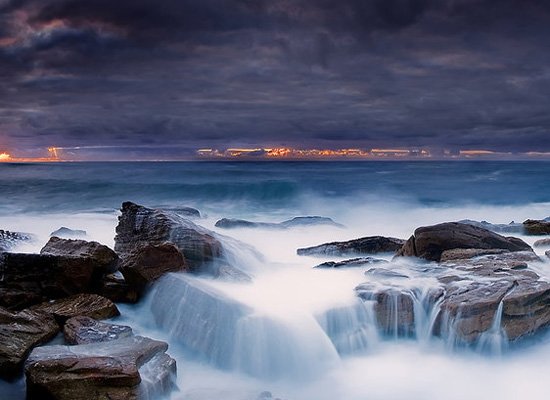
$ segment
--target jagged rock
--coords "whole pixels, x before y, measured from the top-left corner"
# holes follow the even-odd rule
[[[397,256],[413,256],[422,258],[433,261],[439,261],[444,250],[458,249],[503,249],[511,251],[518,251],[531,250],[530,246],[520,239],[512,237],[505,237],[485,229],[470,225],[455,222],[451,222],[430,226],[417,228],[414,233],[397,253]]]
[[[64,239],[56,237],[51,237],[46,245],[41,249],[40,254],[57,256],[74,257],[87,259],[95,265],[97,269],[103,273],[108,273],[116,271],[118,260],[117,254],[110,248],[97,242],[80,240]]]
[[[27,400],[53,399],[60,400],[106,399],[117,400],[136,400],[143,397],[143,390],[151,391],[143,387],[146,382],[159,389],[159,397],[167,395],[175,387],[172,383],[176,370],[176,362],[165,353],[168,347],[166,343],[138,336],[102,343],[97,343],[72,346],[45,346],[34,349],[25,364],[25,370],[27,385]],[[150,371],[157,373],[156,378]]]
[[[343,268],[358,267],[362,267],[366,265],[373,264],[387,263],[387,261],[382,259],[378,259],[371,257],[362,257],[360,258],[354,258],[336,262],[334,261],[325,262],[315,266],[314,268]]]
[[[13,232],[0,229],[0,252],[9,251],[22,242],[26,242],[32,240],[31,235],[23,233],[17,232]]]
[[[468,224],[495,232],[502,233],[513,233],[522,234],[524,231],[523,224],[519,223],[511,222],[508,224],[496,224],[490,223],[486,221],[478,221],[466,219],[458,221],[459,223]]]
[[[395,238],[379,236],[373,236],[342,242],[334,242],[306,248],[301,248],[297,250],[297,255],[328,255],[339,256],[349,254],[359,254],[392,253],[400,249],[405,242],[404,240]]]
[[[0,308],[0,379],[12,379],[17,377],[22,372],[23,364],[27,356],[33,347],[51,340],[59,331],[59,326],[51,315],[27,310],[16,313],[10,312],[4,309]]]
[[[80,294],[50,302],[46,302],[32,307],[30,310],[42,312],[53,315],[56,320],[61,324],[70,318],[78,316],[84,316],[96,319],[108,319],[120,315],[120,312],[114,303],[108,299],[95,294]]]
[[[534,247],[550,247],[550,239],[542,239],[538,240],[534,243]]]
[[[106,271],[107,265],[104,261],[88,257],[42,254],[2,253],[0,257],[0,274],[2,278],[0,282],[0,305],[10,309],[20,309],[51,299],[62,298],[70,295],[96,291],[101,282],[102,276]]]
[[[524,232],[528,235],[550,235],[550,221],[540,220],[531,220],[529,219],[523,222]]]
[[[223,257],[223,246],[213,233],[174,213],[166,211],[147,208],[130,202],[124,202],[122,207],[118,225],[116,229],[115,246],[115,251],[121,256],[122,260],[126,259],[134,250],[145,245],[160,245],[166,243],[172,243],[182,254],[188,265],[190,270],[197,271],[205,264]]]
[[[74,230],[66,227],[62,227],[50,233],[50,237],[56,237],[66,239],[79,239],[83,238],[87,236],[87,232],[84,230]]]
[[[121,263],[120,270],[123,275],[126,282],[132,287],[136,288],[138,292],[143,290],[147,286],[159,278],[164,274],[170,272],[181,272],[189,269],[182,254],[177,247],[170,243],[156,244],[146,244],[135,248],[129,253],[126,256]]]
[[[284,229],[302,226],[307,226],[328,225],[338,227],[343,227],[343,225],[337,223],[330,218],[318,216],[304,216],[302,217],[297,217],[278,223],[256,222],[246,220],[226,218],[221,219],[216,222],[215,226],[219,228],[229,229],[236,228],[255,228]]]
[[[89,317],[81,316],[69,318],[63,327],[63,331],[65,339],[68,344],[75,345],[103,342],[116,340],[133,336],[132,328],[128,326],[105,323]]]

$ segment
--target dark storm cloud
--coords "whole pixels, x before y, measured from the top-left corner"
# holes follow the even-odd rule
[[[550,113],[546,112],[550,93],[550,2],[531,0],[265,0],[0,0],[0,147],[25,148],[51,145],[66,146],[163,146],[171,143],[175,148],[289,145],[307,147],[345,147],[426,146],[446,148],[483,148],[505,151],[550,151]]]

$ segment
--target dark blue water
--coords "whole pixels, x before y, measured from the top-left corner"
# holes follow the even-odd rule
[[[378,198],[383,199],[396,199],[434,206],[469,203],[495,205],[514,205],[530,203],[550,202],[550,162],[472,162],[206,162],[154,163],[92,163],[0,164],[0,212],[85,211],[110,210],[117,209],[122,201],[131,200],[151,205],[193,205],[238,204],[243,207],[272,210],[296,207],[306,196],[323,199],[351,198],[355,200]]]

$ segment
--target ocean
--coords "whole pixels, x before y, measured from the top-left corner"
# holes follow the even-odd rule
[[[263,319],[260,325],[246,325],[255,333],[243,342],[222,344],[233,347],[231,361],[221,366],[185,346],[166,329],[155,324],[152,317],[153,294],[137,305],[121,305],[122,316],[117,321],[132,325],[137,333],[167,341],[170,345],[169,353],[178,361],[178,391],[172,395],[172,400],[257,400],[263,391],[285,400],[487,399],[492,398],[511,400],[528,396],[530,400],[547,398],[547,361],[550,356],[550,334],[544,333],[518,346],[499,345],[491,351],[455,348],[440,340],[425,338],[421,340],[385,338],[375,333],[363,332],[369,343],[349,342],[344,352],[329,340],[318,316],[338,307],[348,310],[355,300],[353,289],[364,280],[363,270],[319,271],[311,267],[335,257],[298,257],[295,249],[327,242],[376,235],[408,238],[416,227],[465,219],[504,224],[550,217],[550,162],[436,161],[387,161],[371,162],[149,162],[0,164],[0,229],[31,233],[35,240],[16,249],[23,252],[38,252],[53,231],[62,226],[87,231],[87,238],[112,246],[121,202],[129,200],[149,207],[172,209],[195,207],[203,214],[195,223],[253,246],[262,256],[254,261],[243,250],[241,262],[255,272],[253,283],[244,286],[200,279],[233,300],[253,308]],[[266,222],[280,222],[298,216],[327,216],[345,227],[306,226],[282,230],[256,229],[220,229],[214,225],[221,218],[236,218]],[[20,399],[22,382],[9,385],[0,383],[0,398]],[[535,267],[544,280],[550,280],[550,259]],[[241,367],[246,360],[263,373],[253,374]],[[343,323],[354,325],[354,315],[342,313]],[[240,357],[249,352],[259,355],[251,361]],[[538,238],[518,235],[531,245]],[[181,294],[176,290],[171,299],[176,301]]]

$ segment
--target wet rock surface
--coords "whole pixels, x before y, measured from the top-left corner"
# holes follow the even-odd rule
[[[278,223],[256,222],[240,219],[224,218],[217,221],[215,226],[219,228],[229,229],[240,228],[253,228],[276,229],[284,229],[307,226],[321,226],[325,225],[337,227],[343,227],[343,225],[337,223],[330,218],[318,216],[300,216],[302,217],[297,217]]]
[[[535,242],[533,246],[536,247],[550,247],[550,238],[546,239],[540,239],[536,241]]]
[[[50,315],[45,313],[29,311],[29,310],[13,313],[0,307],[0,379],[13,379],[22,373],[23,363],[33,347],[46,342],[53,338],[59,331],[59,327],[54,318]]]
[[[142,398],[141,393],[152,390],[143,385],[147,382],[162,395],[168,394],[173,389],[172,378],[176,371],[176,362],[165,353],[168,347],[166,343],[138,336],[108,342],[69,346],[56,345],[35,348],[25,364],[25,372],[27,380],[27,396],[29,400],[47,399],[69,400],[92,399],[108,399],[117,400]],[[158,373],[156,379],[150,372]]]
[[[83,316],[79,316],[68,319],[63,328],[63,333],[67,343],[73,345],[112,341],[133,336],[133,332],[131,327],[123,325],[113,324],[102,322],[92,318]]]
[[[32,307],[31,310],[48,314],[51,314],[61,325],[70,318],[78,316],[85,316],[97,319],[108,319],[120,315],[120,312],[114,303],[108,299],[98,295],[92,294],[80,294],[61,299],[43,303]]]
[[[367,265],[376,264],[383,264],[388,262],[382,259],[379,259],[371,257],[359,257],[361,258],[356,258],[339,261],[330,261],[319,264],[313,268],[350,268],[363,267]]]
[[[140,247],[148,245],[159,245],[167,243],[173,244],[181,253],[192,271],[198,270],[205,264],[223,257],[223,249],[222,245],[213,232],[199,226],[175,213],[156,209],[152,209],[129,202],[124,202],[122,206],[118,226],[116,227],[115,250],[124,261],[133,252]]]
[[[544,220],[530,220],[530,219],[523,222],[524,232],[528,235],[550,235],[550,221]]]
[[[379,236],[372,236],[341,242],[333,242],[311,247],[297,249],[297,255],[328,255],[341,256],[351,254],[365,254],[388,253],[393,253],[400,249],[405,242],[404,240],[395,238]]]
[[[188,270],[188,266],[182,254],[175,245],[170,243],[156,244],[146,244],[135,248],[129,253],[126,256],[121,263],[120,270],[127,284],[141,291],[148,285],[154,282],[164,274],[170,272],[182,272]]]
[[[40,254],[47,255],[69,257],[73,257],[86,260],[94,265],[96,269],[102,273],[107,273],[116,271],[118,260],[117,254],[110,248],[97,242],[80,240],[66,239],[55,237],[51,237],[45,246],[41,249]]]
[[[445,250],[460,249],[501,249],[511,251],[520,251],[531,250],[530,246],[520,239],[512,237],[505,237],[485,229],[470,225],[454,222],[449,222],[436,225],[417,228],[414,233],[397,253],[398,256],[409,256],[422,258],[432,261],[440,261],[442,254]]]

